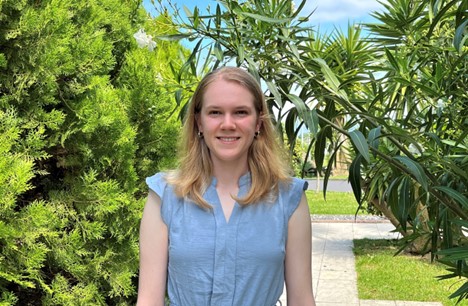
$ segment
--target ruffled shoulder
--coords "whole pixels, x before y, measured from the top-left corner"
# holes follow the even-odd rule
[[[165,178],[166,173],[160,172],[152,176],[146,178],[146,183],[150,189],[158,195],[161,200],[161,215],[163,220],[167,226],[169,226],[173,215],[172,211],[173,207],[170,202],[173,201],[173,193],[167,182]]]
[[[159,172],[152,176],[146,178],[146,183],[150,189],[154,191],[161,199],[163,199],[164,193],[164,191],[167,185],[167,183],[164,177],[165,177],[165,173],[163,172]]]
[[[308,187],[308,182],[304,180],[299,178],[293,177],[290,182],[287,189],[283,192],[287,193],[285,198],[289,200],[287,201],[286,205],[286,211],[288,219],[289,219],[299,205],[303,193]]]

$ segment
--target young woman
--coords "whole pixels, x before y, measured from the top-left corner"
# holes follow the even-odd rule
[[[312,289],[311,270],[311,228],[309,211],[304,191],[307,187],[306,181],[290,177],[288,164],[277,141],[277,136],[270,118],[263,93],[257,81],[242,68],[224,67],[210,73],[200,82],[192,98],[184,125],[182,144],[182,158],[178,169],[167,173],[159,173],[146,179],[150,190],[143,214],[140,231],[140,267],[138,305],[164,305],[166,289],[171,305],[180,306],[229,305],[242,306],[271,306],[276,305],[286,283],[288,306],[306,306],[315,305]]]

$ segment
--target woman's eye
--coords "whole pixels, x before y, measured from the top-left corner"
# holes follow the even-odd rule
[[[209,115],[218,115],[221,113],[218,111],[211,111],[210,110]]]
[[[248,113],[248,112],[244,110],[241,110],[237,111],[237,114],[240,115],[247,115]]]

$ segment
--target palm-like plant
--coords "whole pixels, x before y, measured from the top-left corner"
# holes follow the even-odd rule
[[[287,141],[292,149],[302,125],[314,135],[309,148],[319,169],[323,166],[326,147],[331,149],[330,163],[334,162],[339,151],[344,145],[343,135],[352,142],[355,157],[350,166],[349,177],[358,202],[384,213],[405,236],[405,242],[419,252],[432,251],[432,255],[450,266],[451,276],[468,276],[467,262],[468,248],[463,229],[468,227],[468,130],[466,38],[467,34],[466,1],[390,0],[384,3],[385,12],[373,14],[379,23],[365,25],[372,34],[366,39],[361,38],[360,27],[349,26],[348,33],[335,32],[329,37],[318,35],[298,16],[305,0],[294,10],[289,0],[246,1],[241,4],[233,0],[221,0],[213,13],[201,14],[198,9],[187,13],[188,19],[180,18],[176,10],[175,17],[182,33],[162,38],[169,39],[188,38],[196,42],[193,53],[179,74],[182,88],[190,88],[191,84],[185,85],[183,75],[196,75],[226,64],[234,64],[245,67],[262,82],[279,131],[287,135]],[[451,296],[463,299],[468,297],[468,282]],[[330,174],[328,166],[325,181]]]
[[[462,45],[466,38],[466,17],[467,3],[462,1],[422,1],[392,0],[385,4],[386,12],[373,14],[380,23],[367,25],[373,35],[371,41],[384,75],[379,79],[379,86],[374,86],[370,95],[383,112],[374,114],[381,129],[379,136],[383,141],[374,147],[401,163],[407,169],[402,169],[384,159],[375,159],[366,166],[366,200],[392,212],[408,243],[412,243],[418,252],[432,251],[432,255],[452,267],[450,276],[467,276],[466,259],[468,255],[467,241],[462,230],[468,226],[468,166],[467,77],[467,47]],[[467,298],[468,284],[466,283],[451,296],[462,299]]]

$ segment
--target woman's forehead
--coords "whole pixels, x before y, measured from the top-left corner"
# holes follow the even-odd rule
[[[202,107],[254,107],[255,98],[248,88],[237,82],[231,81],[227,81],[220,79],[218,79],[208,85],[205,91],[201,100],[202,104]]]

